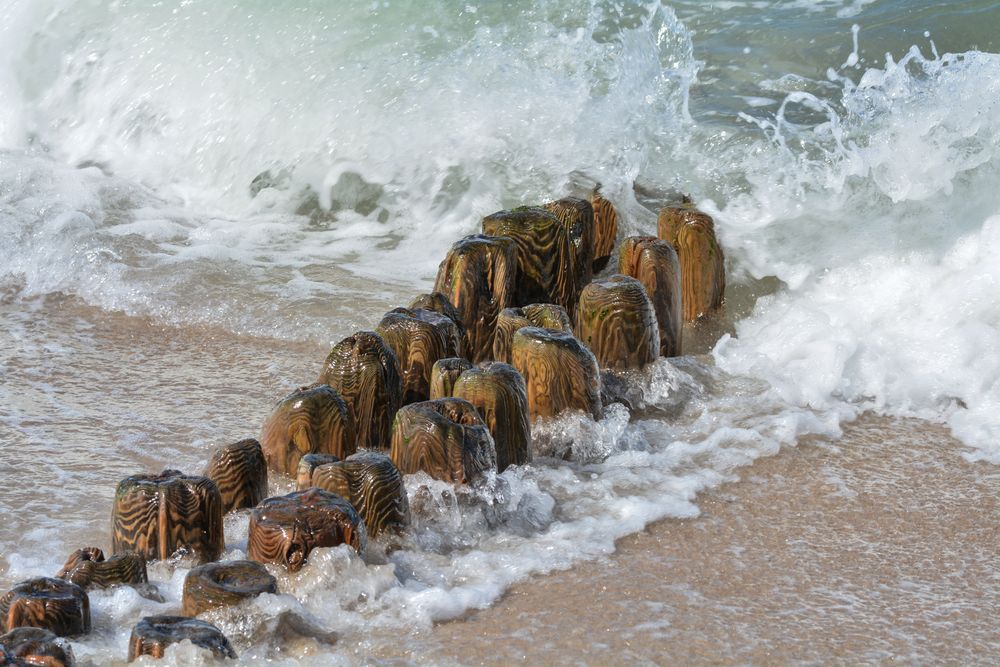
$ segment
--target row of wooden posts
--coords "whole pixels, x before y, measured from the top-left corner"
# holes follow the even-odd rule
[[[186,638],[222,657],[235,657],[231,644],[215,626],[193,617],[205,611],[279,589],[262,563],[276,563],[293,572],[304,566],[312,549],[347,544],[363,554],[368,540],[405,530],[410,516],[403,476],[419,472],[456,484],[473,483],[487,472],[531,462],[530,425],[534,419],[577,409],[599,419],[602,408],[600,370],[623,371],[640,368],[660,357],[682,354],[681,325],[721,307],[725,285],[724,260],[711,217],[687,202],[660,211],[657,236],[629,236],[620,246],[617,274],[594,277],[608,265],[618,233],[618,216],[610,202],[596,190],[589,199],[568,197],[541,206],[502,211],[483,218],[481,233],[458,240],[440,265],[434,291],[386,314],[373,331],[361,331],[340,341],[327,356],[316,384],[297,390],[278,403],[262,428],[260,440],[247,439],[218,449],[201,477],[174,471],[128,477],[117,486],[112,519],[112,556],[92,546],[75,552],[55,578],[42,577],[19,583],[0,600],[0,662],[35,659],[50,665],[72,665],[72,652],[57,636],[78,636],[91,630],[87,588],[124,584],[147,585],[146,560],[186,557],[198,562],[185,579],[181,616],[148,616],[133,628],[128,659],[143,655],[162,656],[167,645]],[[224,549],[223,514],[250,507],[246,561],[216,563]],[[295,477],[299,490],[285,496],[267,498],[268,470]]]

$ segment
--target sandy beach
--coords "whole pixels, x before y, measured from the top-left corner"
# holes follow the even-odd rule
[[[969,450],[940,426],[917,420],[896,420],[869,415],[845,426],[841,439],[811,437],[735,471],[739,479],[698,494],[698,518],[664,520],[619,541],[613,556],[518,583],[491,607],[424,631],[415,627],[346,640],[338,650],[386,664],[702,664],[875,663],[994,664],[1000,656],[1000,470],[985,462],[970,464],[962,455]],[[129,365],[110,370],[130,389],[128,405],[164,420],[157,429],[178,438],[174,446],[153,450],[143,464],[153,470],[168,464],[171,457],[198,460],[204,457],[201,441],[203,429],[179,432],[169,396],[193,392],[233,404],[222,413],[208,403],[197,421],[224,430],[253,423],[292,377],[307,377],[322,355],[323,347],[181,332],[130,317],[93,318],[92,310],[61,301],[49,329],[52,351],[77,336],[70,324],[93,320],[78,353],[66,359],[67,381],[82,397],[108,361],[128,355]],[[95,525],[103,533],[110,502],[110,481],[138,464],[124,451],[120,459],[99,464],[98,492],[55,516],[50,509],[34,518],[61,522],[61,538],[69,545],[93,539]],[[130,411],[111,413],[93,425],[83,403],[71,402],[79,417],[56,420],[66,442],[91,428],[128,434]],[[41,541],[43,533],[28,530],[23,512],[4,525],[5,534],[25,545]],[[20,402],[43,402],[45,396],[26,390]],[[66,451],[60,466],[84,466]],[[52,569],[64,549],[46,550]],[[36,455],[25,441],[17,456]],[[43,484],[47,473],[37,470],[32,483]],[[178,360],[184,359],[188,370],[178,373]]]
[[[1000,664],[1000,30],[1000,0],[662,0],[542,0],[518,3],[392,2],[9,0],[0,9],[0,344],[0,594],[36,577],[52,577],[81,548],[146,550],[111,519],[128,509],[152,536],[180,536],[200,510],[170,516],[166,491],[129,510],[122,481],[167,470],[202,476],[218,449],[257,437],[271,462],[268,496],[288,495],[300,453],[351,455],[359,445],[388,451],[403,475],[410,516],[401,535],[377,535],[378,517],[365,517],[368,547],[323,536],[300,571],[269,562],[280,591],[202,614],[232,641],[240,665],[543,665]],[[318,420],[285,420],[302,387],[326,380],[351,401],[403,391],[423,402],[432,363],[451,357],[510,359],[530,389],[531,461],[527,461],[521,408],[492,433],[499,467],[489,466],[490,443],[429,417],[426,428],[448,444],[413,466],[424,440],[397,428],[396,447],[355,437],[367,411],[329,399]],[[197,543],[149,549],[148,586],[89,590],[89,631],[69,638],[78,667],[126,665],[132,631],[144,618],[183,612],[183,583],[201,556]],[[492,345],[501,309],[556,303],[575,316],[571,333],[598,354],[536,365]],[[656,279],[587,313],[587,282],[636,269],[626,248],[660,238]],[[339,356],[344,384],[322,372],[330,351],[359,332],[376,331],[393,351],[378,360],[393,386],[364,385],[365,363]],[[224,563],[253,556],[247,507],[202,527]],[[420,303],[433,290],[448,294],[455,325],[423,312],[400,333],[386,313]],[[652,350],[679,297],[684,315],[681,350]],[[348,488],[359,513],[400,492],[394,481],[368,494]],[[179,643],[163,664],[205,664],[194,645]],[[680,202],[701,212],[686,231],[674,224]],[[543,403],[570,385],[581,395],[550,410]],[[594,397],[594,370],[604,369],[602,409]],[[363,535],[357,518],[344,508],[352,535]],[[533,206],[581,215],[559,220]]]
[[[1000,655],[1000,472],[985,463],[969,464],[962,458],[963,447],[938,426],[915,420],[898,421],[867,415],[847,427],[839,442],[807,441],[742,470],[741,479],[703,495],[696,520],[663,520],[644,532],[621,540],[613,557],[519,584],[492,608],[437,626],[430,637],[418,638],[402,656],[387,648],[380,657],[443,664],[493,665],[506,664],[995,664]]]

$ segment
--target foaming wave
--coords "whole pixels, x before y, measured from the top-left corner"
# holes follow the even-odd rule
[[[351,268],[375,276],[426,274],[428,243],[441,252],[458,234],[471,232],[484,214],[509,205],[537,202],[562,193],[569,173],[583,169],[613,197],[625,193],[650,154],[650,140],[683,119],[687,88],[695,73],[690,36],[668,8],[657,5],[614,9],[588,0],[550,0],[515,14],[487,6],[479,9],[405,2],[371,8],[255,3],[230,6],[167,2],[140,8],[122,2],[99,8],[86,3],[53,3],[11,59],[17,82],[6,83],[26,104],[6,135],[12,144],[41,144],[66,164],[93,163],[196,211],[222,212],[223,217],[304,212],[341,228],[342,255],[362,254]],[[372,269],[371,245],[403,247],[378,269]]]
[[[767,378],[789,403],[821,407],[839,398],[879,412],[947,421],[958,438],[981,451],[973,457],[1000,463],[1000,308],[995,292],[1000,281],[1000,214],[987,219],[980,231],[961,238],[941,260],[929,253],[885,254],[832,270],[803,289],[763,299],[754,315],[737,325],[737,339],[724,339],[715,350],[716,361],[727,371]]]
[[[788,94],[773,118],[741,117],[763,130],[768,139],[749,146],[740,146],[713,158],[731,159],[749,186],[719,208],[707,201],[706,206],[719,214],[730,242],[754,276],[775,275],[796,287],[808,275],[890,247],[944,253],[957,238],[972,230],[1000,206],[1000,194],[988,184],[995,178],[1000,160],[997,139],[1000,134],[1000,77],[996,76],[1000,55],[972,52],[927,58],[915,47],[896,63],[888,53],[885,69],[868,69],[857,84],[831,69],[827,77],[841,86],[839,98],[798,91]]]
[[[363,558],[346,547],[315,550],[305,568],[293,574],[274,566],[281,595],[264,596],[241,607],[212,612],[205,617],[218,624],[236,644],[243,662],[268,665],[272,659],[327,661],[332,650],[354,663],[350,655],[367,656],[366,647],[402,632],[412,633],[494,603],[514,582],[614,553],[616,540],[665,517],[696,517],[696,494],[731,478],[740,467],[794,443],[807,432],[836,436],[842,413],[791,408],[774,390],[688,359],[676,366],[661,359],[641,377],[631,379],[646,398],[663,409],[684,405],[674,420],[645,419],[620,405],[611,405],[598,425],[585,415],[569,415],[537,425],[534,464],[510,468],[474,486],[455,487],[420,474],[406,477],[413,522],[394,549],[385,554],[375,542]],[[188,564],[161,562],[150,565],[150,579],[164,601],[150,600],[129,589],[93,592],[94,632],[73,643],[77,655],[101,664],[124,656],[131,622],[140,615],[178,612]],[[49,528],[46,555],[40,558],[8,553],[6,578],[15,579],[56,571],[56,556],[73,548]],[[228,519],[226,560],[244,558],[246,514]],[[567,432],[581,444],[550,458],[547,444],[558,430]],[[710,384],[728,398],[720,401],[698,390]],[[182,647],[171,658],[184,665],[189,656]],[[325,638],[332,633],[340,638],[333,650]],[[303,621],[289,626],[290,614]]]
[[[1000,390],[1000,315],[994,293],[1000,249],[997,233],[1000,196],[993,185],[1000,173],[1000,56],[977,52],[926,57],[915,47],[897,62],[888,55],[884,69],[868,69],[856,84],[832,71],[828,77],[844,87],[839,101],[800,92],[789,94],[772,120],[753,119],[770,137],[743,163],[752,187],[718,212],[728,239],[742,245],[738,252],[755,275],[775,274],[787,283],[789,290],[758,302],[753,316],[736,325],[737,337],[724,339],[713,353],[722,369],[768,379],[789,403],[823,408],[841,400],[890,414],[913,415],[948,422],[956,436],[980,451],[970,456],[1000,462],[997,443]]]
[[[105,308],[179,324],[210,324],[241,333],[317,341],[365,325],[395,299],[427,288],[450,243],[476,229],[482,216],[500,208],[538,202],[567,193],[573,173],[602,184],[608,197],[645,215],[632,198],[632,181],[678,127],[687,122],[687,92],[696,72],[690,34],[668,8],[657,5],[617,7],[587,0],[551,0],[514,14],[496,9],[405,2],[365,9],[298,3],[159,3],[155,7],[36,0],[14,3],[7,9],[0,93],[7,101],[0,124],[3,224],[16,232],[0,242],[1,279],[32,295],[63,291]]]
[[[6,233],[0,238],[0,283],[25,297],[60,293],[74,295],[102,308],[140,316],[151,316],[167,324],[220,326],[236,333],[296,340],[328,341],[329,337],[364,324],[390,301],[391,287],[374,287],[352,279],[344,269],[326,263],[322,255],[331,232],[308,232],[292,217],[271,215],[242,220],[219,216],[207,219],[126,179],[106,175],[95,167],[76,169],[55,164],[49,158],[28,152],[0,151],[0,220]],[[313,254],[301,248],[312,240],[319,247]],[[338,317],[338,330],[330,330],[330,317]]]

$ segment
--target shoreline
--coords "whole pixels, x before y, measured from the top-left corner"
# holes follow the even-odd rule
[[[740,479],[703,493],[698,519],[665,519],[618,541],[615,555],[517,584],[491,607],[438,625],[406,652],[409,659],[435,664],[682,664],[943,662],[969,664],[993,664],[1000,655],[1000,575],[1000,476],[987,462],[969,463],[962,458],[963,446],[942,427],[917,420],[896,420],[867,414],[844,427],[844,436],[835,443],[813,437],[740,470]],[[387,645],[376,654],[390,663],[403,657]]]
[[[366,631],[346,639],[334,652],[342,657],[389,664],[580,664],[859,662],[889,661],[986,663],[1000,655],[1000,632],[989,611],[1000,607],[1000,471],[986,462],[970,463],[961,455],[968,450],[942,427],[918,420],[897,420],[867,415],[843,426],[844,436],[835,442],[812,436],[733,472],[739,479],[698,493],[699,518],[662,520],[615,542],[615,554],[513,584],[491,607],[424,630],[415,627]],[[106,400],[153,415],[146,439],[98,464],[99,488],[138,467],[163,467],[166,455],[197,470],[208,450],[208,436],[252,421],[294,378],[306,376],[318,365],[322,346],[180,330],[128,316],[95,317],[100,312],[71,300],[47,318],[46,332],[64,352],[65,399],[81,414],[57,422],[67,435],[94,426],[84,403],[97,377],[99,386],[113,386],[105,377],[123,378],[130,391],[111,393]],[[61,514],[59,535],[33,530],[31,539],[47,541],[41,568],[55,571],[68,549],[77,546],[110,511],[108,494],[98,494]],[[164,386],[208,399],[202,418],[164,398]],[[101,431],[131,428],[129,412],[101,410]],[[837,574],[841,577],[817,593],[801,578]],[[883,543],[872,516],[903,527]],[[88,466],[95,452],[83,451],[61,465]],[[884,615],[864,590],[873,582],[886,604]],[[942,516],[901,509],[902,502],[943,511]],[[900,550],[910,539],[926,542],[922,552]],[[193,421],[203,426],[182,435],[173,425]],[[121,368],[103,366],[127,351],[129,363]],[[45,384],[26,393],[22,400],[41,401]],[[816,571],[816,559],[810,544],[822,546],[822,567]],[[841,552],[864,566],[847,567],[836,556]],[[84,341],[77,340],[79,322],[90,321]],[[922,576],[919,563],[932,563],[933,576]],[[303,660],[316,649],[289,649]],[[216,400],[229,406],[221,414],[211,411]],[[0,563],[0,580],[13,576],[6,565]],[[865,617],[848,623],[853,606]],[[937,619],[933,604],[952,616]],[[49,529],[56,516],[48,514],[42,524]],[[839,529],[828,535],[818,528],[828,525]]]

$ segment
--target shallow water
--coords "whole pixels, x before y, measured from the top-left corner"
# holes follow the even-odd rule
[[[419,654],[436,664],[664,664],[848,664],[931,663],[992,664],[1000,653],[1000,634],[993,611],[1000,594],[998,536],[1000,474],[992,464],[965,462],[942,428],[922,421],[861,416],[836,443],[808,437],[799,446],[742,469],[740,481],[706,492],[699,500],[700,515],[695,519],[666,520],[621,541],[614,556],[514,586],[495,606],[461,621],[442,624],[419,641]],[[386,658],[400,654],[398,646],[388,642],[378,654]]]
[[[633,380],[637,405],[633,414],[617,403],[607,408],[600,423],[575,413],[534,428],[534,464],[510,469],[483,488],[458,490],[420,475],[407,478],[415,519],[400,548],[387,556],[376,546],[364,561],[342,548],[315,555],[299,576],[276,573],[284,596],[264,601],[248,621],[245,610],[212,618],[237,640],[244,659],[290,656],[301,660],[319,651],[318,664],[330,659],[328,648],[309,639],[282,644],[258,627],[274,624],[289,608],[340,634],[336,657],[363,655],[382,632],[427,630],[433,621],[455,617],[493,602],[512,582],[613,552],[616,540],[662,517],[696,515],[695,494],[726,479],[729,471],[793,442],[801,432],[838,432],[835,418],[823,420],[783,407],[763,384],[722,376],[704,362],[690,357],[671,364],[663,360]],[[0,580],[5,586],[32,575],[55,573],[70,552],[84,543],[108,547],[112,491],[119,480],[137,470],[202,470],[214,446],[257,433],[274,400],[319,373],[325,346],[237,336],[216,329],[194,327],[183,332],[142,319],[109,314],[69,298],[52,296],[28,302],[3,302],[5,320],[14,324],[4,335],[6,374],[25,379],[8,409],[10,467],[19,477],[0,494],[8,519],[0,528],[7,563]],[[153,566],[150,576],[167,602],[153,603],[130,591],[91,594],[95,631],[75,644],[77,655],[101,664],[124,655],[131,626],[141,614],[178,612],[185,564]],[[227,560],[245,554],[247,519],[245,511],[226,520]],[[289,490],[291,483],[276,476],[271,485],[273,493]],[[713,396],[728,395],[728,406]]]
[[[256,434],[271,406],[292,388],[313,380],[330,345],[429,288],[447,247],[496,209],[549,199],[597,181],[623,216],[623,234],[652,231],[657,207],[685,192],[715,216],[728,261],[730,322],[686,332],[687,358],[660,362],[630,381],[644,397],[632,412],[612,405],[599,423],[572,416],[535,428],[535,464],[506,472],[485,489],[457,493],[435,483],[402,550],[363,561],[335,550],[283,586],[293,596],[264,601],[254,623],[274,625],[284,610],[308,613],[343,636],[336,648],[301,639],[282,642],[235,619],[221,619],[246,658],[312,657],[317,663],[365,656],[371,626],[409,634],[491,604],[516,581],[614,552],[616,540],[660,518],[693,516],[699,492],[812,433],[836,439],[841,423],[865,410],[944,423],[969,461],[1000,464],[1000,275],[1000,43],[1000,2],[809,1],[644,3],[560,0],[521,5],[386,2],[331,9],[324,3],[12,1],[0,7],[0,444],[5,466],[0,475],[0,584],[56,571],[70,551],[89,542],[107,547],[112,488],[125,475],[171,466],[198,472],[214,446]],[[98,665],[123,657],[128,630],[141,614],[177,608],[184,568],[161,565],[153,573],[169,602],[157,605],[123,591],[94,596],[95,634],[75,644],[77,655]],[[227,524],[228,558],[245,548],[245,516]]]

